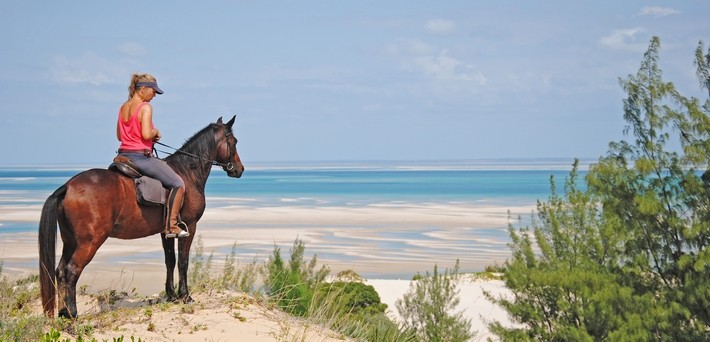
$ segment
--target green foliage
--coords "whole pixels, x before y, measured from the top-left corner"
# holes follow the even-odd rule
[[[67,338],[61,339],[61,332],[51,327],[50,331],[41,336],[39,340],[41,342],[72,342],[71,338]],[[96,338],[91,338],[90,340],[86,339],[79,335],[74,342],[97,342]],[[123,335],[121,336],[112,338],[112,342],[124,342],[125,340]],[[136,339],[133,335],[130,338],[132,342],[142,342],[141,338]]]
[[[616,250],[620,245],[620,234],[609,226],[588,194],[577,188],[577,161],[565,184],[565,197],[557,194],[554,179],[551,179],[551,195],[547,202],[538,202],[538,220],[532,219],[533,228],[524,227],[518,230],[510,226],[512,257],[507,263],[504,272],[506,285],[516,295],[511,299],[489,297],[508,311],[525,328],[506,328],[497,323],[491,325],[490,330],[505,340],[565,341],[570,340],[588,341],[608,339],[618,333],[625,334],[635,329],[642,334],[648,327],[629,324],[637,313],[636,307],[643,299],[633,297],[631,289],[620,284],[614,272],[619,263],[619,254]]]
[[[384,341],[391,342],[417,342],[417,337],[416,332],[397,325],[383,314],[376,314],[371,316],[367,316],[362,320],[351,320],[346,316],[342,316],[337,327],[337,330],[354,339],[360,341],[380,342]]]
[[[357,281],[336,281],[332,283],[324,282],[330,271],[324,266],[317,268],[317,260],[315,256],[307,264],[304,259],[305,246],[302,240],[295,239],[288,262],[283,259],[279,247],[275,247],[273,252],[263,269],[263,275],[266,292],[274,303],[283,310],[293,315],[300,316],[358,340],[378,342],[383,341],[417,341],[413,332],[397,325],[385,316],[386,304],[381,303],[379,296],[372,286],[363,284],[359,275],[351,271],[338,273],[337,279],[353,279]]]
[[[484,269],[485,272],[490,273],[501,273],[505,271],[505,267],[496,263],[493,265],[487,265]]]
[[[222,275],[218,279],[217,283],[220,288],[229,289],[235,289],[246,293],[250,293],[254,291],[258,275],[257,259],[253,259],[251,263],[241,267],[240,266],[237,259],[236,247],[236,243],[234,243],[230,253],[226,258]]]
[[[32,311],[32,303],[39,298],[39,287],[37,286],[38,276],[32,275],[12,282],[0,273],[0,341],[11,341],[36,340],[41,336],[44,326],[48,320],[42,316],[35,315]]]
[[[265,267],[265,286],[268,294],[282,310],[297,316],[303,316],[308,312],[316,286],[324,281],[325,278],[329,273],[328,267],[323,266],[316,271],[317,257],[315,255],[307,265],[304,260],[305,245],[302,240],[296,239],[290,254],[290,259],[287,265],[282,258],[279,246],[275,248]]]
[[[558,195],[551,179],[551,195],[547,202],[538,203],[538,220],[533,220],[532,228],[510,229],[512,256],[505,267],[505,282],[514,294],[510,299],[494,298],[522,327],[508,328],[495,323],[489,328],[504,340],[533,340],[556,341],[579,340],[661,340],[688,341],[705,340],[710,330],[710,254],[706,248],[710,240],[710,172],[700,175],[710,159],[710,126],[708,101],[702,108],[698,99],[683,97],[670,82],[663,81],[659,63],[660,41],[654,36],[637,73],[621,80],[621,85],[628,95],[624,102],[625,133],[633,139],[609,143],[609,153],[589,169],[586,192],[579,189],[576,162],[565,184],[565,196]],[[699,78],[709,75],[710,56],[695,52]],[[707,86],[707,77],[700,82]]]
[[[627,129],[634,132],[634,141],[612,143],[607,157],[600,159],[599,164],[590,170],[589,189],[597,196],[609,219],[617,222],[623,238],[621,282],[634,288],[639,295],[650,299],[648,315],[660,322],[654,337],[677,340],[696,340],[708,333],[710,326],[710,314],[706,309],[710,303],[710,257],[706,250],[710,240],[710,179],[699,172],[708,165],[710,128],[707,107],[703,111],[697,99],[688,99],[679,94],[671,82],[663,82],[658,62],[659,39],[654,37],[637,74],[621,82],[628,95],[624,103],[624,116],[629,125]],[[698,76],[708,73],[707,64],[698,64]],[[674,140],[680,143],[683,151],[677,151],[667,145]]]
[[[461,312],[454,312],[459,302],[457,283],[459,264],[457,259],[456,266],[451,270],[446,269],[443,274],[438,271],[438,267],[434,266],[433,273],[420,277],[411,285],[409,290],[402,298],[397,300],[395,304],[404,322],[404,328],[414,332],[420,341],[445,342],[466,341],[472,337],[470,321],[464,318]]]
[[[349,315],[351,319],[364,319],[365,317],[384,313],[388,305],[382,303],[378,293],[375,290],[373,286],[364,284],[359,282],[333,282],[324,284],[318,287],[316,297],[318,302],[335,303],[335,309],[339,315]]]
[[[210,272],[212,267],[213,253],[210,253],[209,257],[205,258],[204,254],[204,246],[201,235],[199,235],[194,249],[194,253],[190,259],[190,265],[189,269],[188,280],[193,291],[203,291],[212,287]]]
[[[699,43],[695,53],[695,57],[696,73],[698,77],[699,83],[701,88],[704,88],[710,92],[710,47],[707,53],[703,55],[704,45],[702,41]]]
[[[413,332],[398,326],[385,315],[386,304],[381,303],[379,295],[371,285],[366,285],[360,282],[337,281],[330,283],[322,283],[317,289],[309,312],[308,317],[325,324],[331,328],[357,340],[371,341],[375,342],[384,341],[416,341],[416,336]],[[349,270],[344,278],[362,279],[358,274]]]
[[[353,270],[343,270],[338,273],[335,277],[335,281],[348,282],[363,282],[363,278]]]

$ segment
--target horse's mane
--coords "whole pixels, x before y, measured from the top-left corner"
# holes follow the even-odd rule
[[[179,150],[204,158],[210,158],[210,152],[216,150],[214,134],[217,123],[211,123],[188,139]],[[166,158],[166,162],[172,166],[174,170],[180,174],[186,174],[190,172],[190,169],[194,169],[194,166],[200,164],[205,161],[177,151]]]

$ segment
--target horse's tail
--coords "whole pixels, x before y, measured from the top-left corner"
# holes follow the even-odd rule
[[[55,267],[56,254],[55,253],[56,245],[58,210],[58,204],[62,201],[66,191],[66,185],[63,185],[46,200],[42,209],[41,216],[39,223],[39,232],[38,236],[39,248],[39,274],[42,304],[46,316],[54,317],[56,290],[55,284],[56,280]]]

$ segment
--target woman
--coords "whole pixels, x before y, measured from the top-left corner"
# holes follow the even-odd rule
[[[189,236],[186,225],[179,219],[179,213],[182,206],[185,190],[183,180],[162,160],[151,156],[153,144],[161,138],[160,131],[154,127],[152,119],[153,111],[150,101],[158,94],[164,94],[158,86],[155,77],[148,74],[133,74],[130,83],[128,100],[120,107],[117,125],[117,138],[121,143],[118,152],[132,161],[142,174],[160,180],[165,188],[170,189],[166,209],[168,213],[164,233],[166,238],[185,237]]]

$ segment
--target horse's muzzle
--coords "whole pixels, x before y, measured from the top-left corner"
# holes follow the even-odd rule
[[[230,162],[223,166],[223,170],[226,172],[229,177],[239,178],[241,177],[244,170],[243,164],[239,163],[235,164],[235,163]]]

